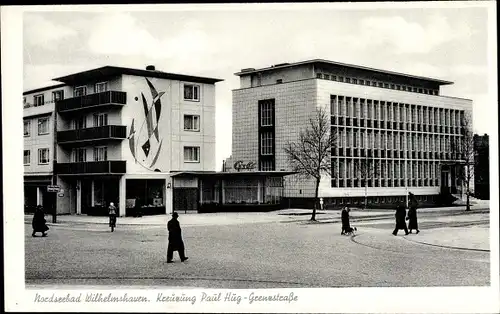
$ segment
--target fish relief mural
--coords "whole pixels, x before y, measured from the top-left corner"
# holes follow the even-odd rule
[[[163,139],[160,137],[159,126],[159,122],[162,111],[161,97],[166,93],[158,91],[148,78],[144,78],[149,88],[151,96],[146,97],[141,91],[141,99],[135,96],[135,100],[141,102],[143,107],[144,117],[139,117],[133,118],[130,128],[130,132],[127,138],[129,142],[129,147],[135,162],[147,170],[161,173],[161,169],[156,168],[155,165],[161,152]]]

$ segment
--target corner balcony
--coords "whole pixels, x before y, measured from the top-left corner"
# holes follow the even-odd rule
[[[63,163],[55,163],[55,173],[59,175],[105,175],[116,174],[121,175],[126,173],[126,161],[97,161],[93,162],[85,162]]]
[[[90,143],[113,141],[114,140],[120,141],[126,138],[126,126],[116,125],[105,125],[107,126],[94,127],[81,129],[61,131],[57,131],[57,143],[60,145],[69,145],[78,146],[78,144],[82,144],[82,145]]]
[[[116,91],[107,91],[98,93],[75,97],[61,100],[56,102],[56,110],[60,113],[71,113],[69,112],[79,113],[85,110],[99,110],[104,108],[115,107],[120,107],[126,104],[126,92]]]

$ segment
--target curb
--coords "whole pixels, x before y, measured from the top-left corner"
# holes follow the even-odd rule
[[[405,236],[403,236],[404,239],[410,242],[418,243],[419,244],[431,246],[436,247],[451,249],[460,250],[472,251],[485,252],[489,253],[492,251],[485,249],[481,249],[469,248],[453,246],[442,245],[429,243],[420,241],[411,240],[409,239]]]

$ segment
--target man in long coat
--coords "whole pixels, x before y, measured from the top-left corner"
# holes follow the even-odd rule
[[[417,211],[418,202],[417,201],[414,195],[410,191],[409,196],[410,200],[409,204],[409,208],[407,220],[409,220],[408,226],[409,232],[410,233],[412,233],[412,230],[415,229],[417,234],[420,232],[418,228]]]
[[[167,223],[167,227],[169,234],[168,240],[167,257],[167,263],[172,263],[173,255],[173,251],[178,251],[181,261],[183,262],[189,258],[185,256],[185,251],[184,244],[182,238],[181,230],[179,222],[177,219],[179,214],[175,211],[172,215],[172,219]]]
[[[35,213],[33,217],[32,224],[33,231],[31,236],[36,237],[36,232],[40,232],[42,233],[42,237],[46,237],[46,231],[50,228],[46,225],[46,221],[44,217],[44,213],[43,208],[41,205],[37,205]]]
[[[399,204],[396,211],[395,215],[396,221],[396,226],[393,232],[393,235],[397,236],[398,230],[402,229],[404,230],[406,235],[408,235],[409,234],[405,220],[406,216],[406,209],[404,205],[400,204]]]

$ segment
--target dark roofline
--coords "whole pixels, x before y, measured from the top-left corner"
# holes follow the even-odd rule
[[[62,87],[67,86],[66,84],[62,83],[63,84],[58,84],[50,86],[43,87],[35,89],[33,89],[23,92],[23,95],[40,92],[56,88],[58,88]]]
[[[171,175],[171,177],[193,177],[191,176],[200,177],[204,177],[208,176],[215,177],[221,177],[254,176],[284,176],[298,173],[297,172],[289,171],[249,171],[233,172],[229,172],[197,171],[183,171],[181,172],[176,172]]]
[[[224,80],[221,79],[204,77],[170,73],[153,70],[146,70],[129,68],[112,66],[105,66],[103,67],[97,68],[72,74],[56,78],[52,80],[64,82],[68,84],[75,82],[84,81],[88,79],[106,76],[115,76],[124,74],[129,75],[150,77],[195,82],[213,84]]]
[[[308,64],[320,63],[339,66],[364,70],[399,76],[428,81],[438,83],[441,85],[448,85],[454,82],[437,79],[426,77],[418,76],[397,72],[390,71],[368,67],[337,62],[321,59],[314,59],[292,63],[284,64],[279,64],[274,66],[258,69],[242,71],[233,74],[239,76],[278,69]]]

